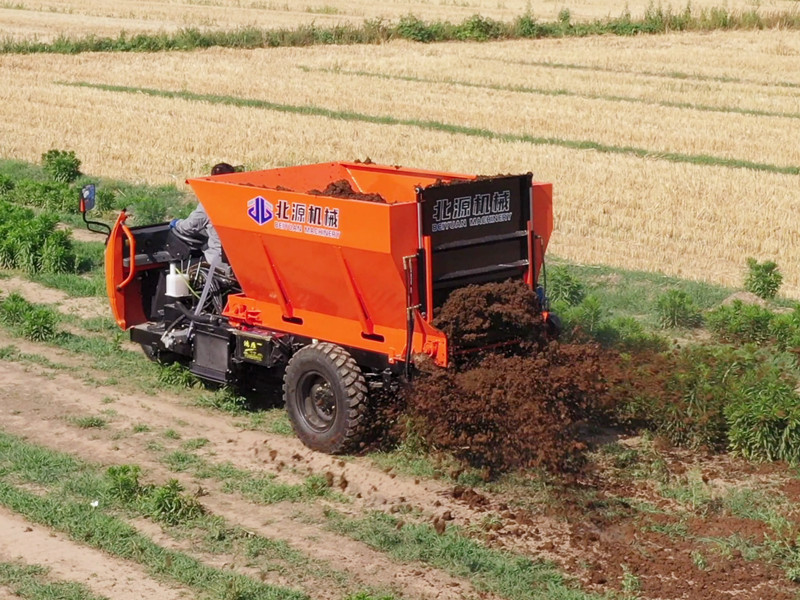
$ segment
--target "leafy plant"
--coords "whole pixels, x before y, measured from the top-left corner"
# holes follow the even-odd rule
[[[747,386],[741,395],[736,397],[725,407],[725,415],[729,429],[728,435],[731,449],[748,459],[758,461],[782,460],[797,464],[800,460],[800,397],[795,390],[797,382],[785,380],[777,370],[772,370]]]
[[[598,329],[605,316],[605,311],[600,301],[596,296],[590,295],[585,297],[581,303],[576,307],[570,315],[569,321],[573,322],[579,328],[590,334]]]
[[[617,407],[618,418],[641,424],[677,445],[693,448],[722,449],[727,446],[727,425],[724,414],[725,405],[733,397],[741,393],[742,373],[755,368],[756,361],[751,355],[726,347],[685,347],[666,354],[630,358],[622,365],[624,373],[617,395],[624,399]]]
[[[746,304],[739,300],[734,300],[730,305],[720,306],[710,312],[706,319],[709,330],[722,342],[742,344],[749,343],[764,344],[769,340],[774,329],[772,323],[775,315],[769,309],[750,304]]]
[[[401,17],[395,29],[396,35],[401,38],[419,42],[427,43],[437,41],[440,37],[442,33],[442,26],[437,27],[435,24],[428,24],[415,16],[410,14]]]
[[[770,325],[770,334],[778,348],[785,351],[797,348],[800,348],[800,304],[796,304],[792,312],[788,313],[776,314],[772,319]]]
[[[203,508],[194,497],[183,494],[183,486],[175,479],[171,479],[166,484],[154,488],[147,499],[148,514],[154,519],[172,526],[201,516],[204,512]]]
[[[106,491],[107,496],[112,500],[125,504],[139,501],[148,493],[149,489],[139,483],[139,477],[141,473],[140,467],[135,465],[120,465],[109,467],[106,472],[106,480],[107,484]]]
[[[76,272],[76,267],[77,257],[72,249],[72,245],[69,232],[64,230],[59,230],[54,232],[46,238],[41,250],[41,258],[40,267],[41,271],[49,273],[61,273]]]
[[[76,156],[74,151],[67,151],[52,149],[42,155],[42,160],[43,168],[53,181],[65,183],[70,183],[74,181],[81,175],[80,168],[81,162]]]
[[[78,427],[87,429],[92,428],[96,428],[101,429],[107,427],[107,421],[103,417],[97,416],[86,416],[82,417],[75,417],[68,419]]]
[[[699,311],[695,305],[693,299],[685,292],[681,290],[669,290],[657,298],[657,306],[659,322],[660,326],[665,329],[669,328],[684,327],[688,328],[697,327],[702,323],[702,318]]]
[[[22,336],[30,340],[39,342],[52,340],[56,336],[57,330],[58,315],[53,310],[48,307],[40,306],[32,306],[25,312],[20,329]]]
[[[29,302],[23,298],[20,294],[14,292],[7,297],[0,305],[0,323],[12,326],[20,326],[31,306]]]
[[[25,179],[17,182],[14,188],[5,196],[16,204],[45,209],[51,213],[76,213],[78,209],[78,192],[68,184],[60,181],[41,181]]]
[[[141,225],[163,222],[165,219],[167,209],[164,203],[161,199],[147,196],[141,196],[129,199],[129,204],[134,217],[137,223]]]
[[[56,273],[74,271],[77,265],[77,260],[69,233],[65,231],[58,231],[54,228],[58,220],[53,216],[45,214],[35,215],[31,210],[0,200],[0,265],[4,268],[20,268],[31,274],[42,272]]]
[[[199,385],[199,380],[185,367],[179,363],[174,363],[166,365],[160,365],[158,379],[161,384],[186,388],[191,388]]]
[[[484,41],[490,39],[496,39],[502,37],[504,33],[504,29],[501,23],[477,14],[470,17],[455,28],[455,38],[461,40],[469,40]]]
[[[578,278],[571,274],[567,268],[563,266],[556,266],[549,269],[547,275],[547,291],[548,297],[552,303],[562,303],[568,306],[574,306],[580,304],[586,296],[586,289],[584,285]]]
[[[772,261],[767,261],[760,263],[753,258],[747,258],[747,265],[748,270],[744,284],[746,290],[765,300],[769,300],[775,297],[783,281],[783,277],[778,268],[776,263]]]

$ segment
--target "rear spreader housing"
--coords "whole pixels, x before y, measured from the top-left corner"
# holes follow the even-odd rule
[[[216,315],[191,314],[189,335],[164,345],[165,330],[188,308],[163,297],[163,277],[170,263],[186,261],[193,250],[172,234],[166,224],[128,229],[123,212],[112,230],[106,250],[107,287],[114,315],[122,329],[133,328],[132,337],[157,353],[166,350],[191,357],[191,370],[208,379],[228,382],[241,376],[237,365],[246,364],[283,368],[303,346],[325,343],[347,353],[365,374],[405,374],[418,354],[430,357],[439,367],[449,365],[448,338],[432,324],[434,312],[452,290],[467,285],[516,278],[535,288],[553,226],[551,184],[533,182],[531,174],[484,177],[370,164],[337,162],[197,178],[188,180],[216,230],[239,288],[228,295],[223,309]],[[355,194],[324,193],[330,184],[339,189],[345,181]]]

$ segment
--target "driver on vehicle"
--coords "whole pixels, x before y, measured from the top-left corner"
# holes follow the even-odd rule
[[[207,238],[207,246],[204,252],[205,259],[210,264],[221,261],[222,257],[222,249],[219,237],[202,206],[199,202],[197,207],[186,219],[173,219],[170,223],[170,228],[174,228],[177,233],[194,238]],[[213,166],[211,170],[211,176],[225,174],[234,173],[235,169],[232,165],[222,162]]]

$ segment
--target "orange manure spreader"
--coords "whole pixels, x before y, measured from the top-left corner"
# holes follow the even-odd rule
[[[110,231],[106,249],[106,288],[116,321],[153,360],[183,362],[194,375],[217,383],[250,385],[259,380],[283,381],[284,400],[295,432],[308,447],[331,453],[348,451],[358,444],[370,391],[393,388],[413,375],[415,361],[424,356],[446,368],[452,341],[432,324],[434,313],[453,290],[472,284],[518,279],[536,290],[552,226],[552,184],[533,182],[531,175],[481,177],[361,163],[327,163],[188,179],[221,240],[223,256],[205,261],[202,240],[180,234],[168,224],[128,227],[124,210]]]

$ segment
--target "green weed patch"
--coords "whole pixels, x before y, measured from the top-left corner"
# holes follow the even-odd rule
[[[192,521],[200,515],[197,511],[175,510],[175,497],[181,497],[185,507],[190,502],[171,481],[162,486],[144,486],[138,483],[138,467],[117,467],[102,476],[97,468],[67,455],[30,444],[0,431],[0,503],[30,520],[66,533],[73,539],[111,554],[144,565],[150,573],[171,579],[194,590],[200,598],[223,598],[235,591],[240,598],[299,599],[307,597],[299,592],[258,582],[248,577],[208,566],[183,553],[162,548],[106,509],[116,505],[139,514],[148,514],[148,509],[159,511],[158,519],[168,525]],[[34,483],[47,488],[47,495],[33,494],[18,487],[18,483]]]
[[[16,597],[32,600],[108,600],[95,594],[86,586],[77,582],[59,581],[53,581],[48,578],[48,569],[41,566],[2,562],[0,566],[0,585],[12,590]]]
[[[424,21],[410,13],[393,23],[378,19],[365,20],[361,25],[346,24],[323,27],[312,24],[289,28],[264,29],[249,27],[228,31],[204,31],[194,28],[185,28],[175,32],[147,33],[132,35],[123,32],[114,38],[91,35],[80,37],[61,36],[51,42],[6,39],[0,43],[0,53],[46,53],[73,54],[85,52],[139,52],[184,51],[210,47],[259,48],[343,44],[375,44],[397,39],[404,39],[424,43],[452,41],[483,41],[503,39],[530,39],[611,35],[623,36],[664,33],[674,31],[757,30],[770,28],[793,29],[800,27],[800,17],[794,10],[761,15],[756,11],[732,11],[724,7],[714,7],[693,12],[688,4],[685,10],[675,13],[671,8],[649,7],[641,18],[634,19],[627,10],[619,17],[574,23],[568,10],[562,10],[557,21],[541,22],[528,12],[511,21],[499,21],[476,14],[459,23],[444,21]]]

